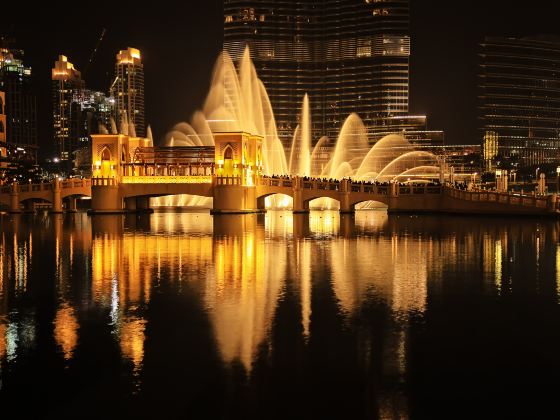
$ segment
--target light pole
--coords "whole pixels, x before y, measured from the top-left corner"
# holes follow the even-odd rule
[[[560,166],[557,166],[556,170],[557,176],[557,193],[560,192]]]

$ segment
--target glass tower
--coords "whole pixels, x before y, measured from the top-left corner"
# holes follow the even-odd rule
[[[480,136],[484,151],[487,168],[493,168],[498,162],[504,168],[526,167],[558,162],[560,147],[560,39],[548,37],[534,37],[521,39],[498,37],[487,37],[480,46],[479,99]]]
[[[33,90],[31,68],[24,65],[23,60],[23,51],[4,48],[0,48],[0,90],[5,93],[6,135],[8,148],[21,149],[31,160],[36,161],[37,157],[37,102]]]
[[[252,57],[259,77],[263,82],[269,94],[282,141],[288,145],[298,123],[299,111],[304,94],[308,93],[310,98],[314,141],[324,134],[334,139],[346,117],[351,113],[357,113],[367,125],[378,125],[381,119],[408,114],[409,59],[410,49],[408,0],[399,1],[387,0],[224,0],[224,48],[235,60],[239,59],[246,45],[250,47]]]

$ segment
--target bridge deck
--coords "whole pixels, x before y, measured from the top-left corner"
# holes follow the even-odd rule
[[[317,198],[332,198],[341,202],[341,207],[352,208],[355,204],[365,201],[376,201],[388,204],[389,210],[458,212],[465,213],[523,214],[560,214],[560,205],[555,195],[541,196],[481,190],[468,191],[431,184],[385,184],[293,177],[261,177],[256,179],[255,198],[260,199],[273,194],[284,194],[292,197],[304,206],[310,201]],[[122,176],[119,180],[112,178],[75,179],[39,184],[5,185],[0,187],[0,203],[14,206],[14,195],[18,204],[27,200],[52,201],[70,196],[85,195],[91,196],[93,188],[118,187],[122,197],[155,196],[182,194],[189,194],[213,197],[215,186],[243,186],[242,179],[238,177],[220,177],[209,175],[149,175],[141,176]]]

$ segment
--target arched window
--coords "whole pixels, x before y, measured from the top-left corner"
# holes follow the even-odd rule
[[[2,121],[0,121],[0,133],[4,133],[4,125]]]
[[[231,160],[232,158],[233,153],[232,148],[228,146],[225,150],[224,153],[224,160]]]
[[[101,160],[105,160],[107,161],[111,160],[111,157],[109,149],[105,147],[102,152],[101,156]]]

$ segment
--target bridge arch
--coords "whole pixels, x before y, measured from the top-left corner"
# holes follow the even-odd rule
[[[335,210],[340,208],[340,201],[338,198],[334,198],[329,196],[320,196],[318,197],[310,198],[303,200],[303,206],[305,209],[322,210]]]
[[[10,202],[10,195],[8,194],[0,194],[0,205],[3,206],[8,206],[9,208]]]
[[[377,200],[365,199],[363,200],[351,201],[351,205],[353,209],[354,208],[358,207],[358,209],[376,208],[380,208],[382,206],[369,206],[368,203],[373,203],[380,204],[384,207],[388,208],[388,203],[384,202],[385,201]]]
[[[61,195],[61,199],[64,199],[70,197],[78,198],[79,197],[91,197],[91,194],[87,194],[82,192],[70,192],[62,190]]]
[[[257,197],[257,208],[262,210],[266,208],[267,204],[267,197],[272,208],[287,208],[293,206],[293,193],[287,191],[285,192],[271,192],[263,194]]]

